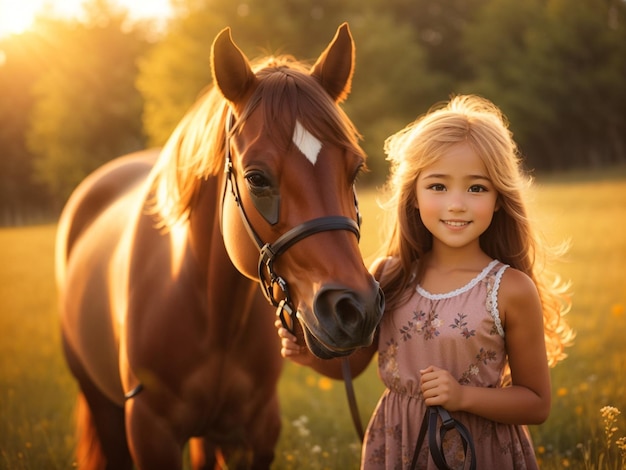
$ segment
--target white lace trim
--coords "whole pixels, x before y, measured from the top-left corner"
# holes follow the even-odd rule
[[[481,273],[464,286],[447,293],[437,294],[433,294],[425,290],[418,284],[416,288],[417,292],[424,297],[433,300],[438,300],[451,298],[468,291],[474,287],[487,276],[487,275],[495,265],[500,262],[497,260],[492,260],[482,271]],[[499,278],[496,282],[496,287],[499,283]],[[493,290],[497,293],[497,288]]]
[[[506,336],[505,335],[502,325],[498,305],[498,293],[501,280],[505,270],[510,266],[505,265],[498,270],[495,276],[494,283],[491,293],[491,314],[495,324],[498,334],[502,337]]]

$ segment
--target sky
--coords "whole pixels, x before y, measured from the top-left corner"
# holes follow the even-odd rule
[[[78,16],[82,13],[82,3],[86,0],[0,0],[0,38],[10,34],[23,32],[31,26],[36,15],[43,10],[49,11],[55,16],[70,18]],[[126,8],[133,19],[146,18],[161,18],[168,15],[170,10],[169,0],[112,0],[112,2]]]

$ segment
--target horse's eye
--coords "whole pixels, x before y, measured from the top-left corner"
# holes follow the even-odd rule
[[[245,177],[248,185],[251,191],[258,192],[264,191],[270,189],[271,183],[269,179],[260,172],[249,172]]]

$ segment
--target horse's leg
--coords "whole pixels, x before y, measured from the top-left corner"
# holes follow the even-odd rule
[[[266,470],[270,469],[275,456],[274,449],[279,437],[281,425],[277,395],[261,406],[254,422],[248,425],[244,434],[239,440],[221,445],[220,450],[226,464],[224,468],[240,470]],[[223,468],[219,465],[214,468]]]
[[[174,430],[166,418],[155,413],[146,403],[145,395],[140,394],[126,403],[126,426],[130,450],[134,461],[139,470],[182,470],[182,449],[185,439],[175,435]]]
[[[63,344],[68,365],[78,382],[82,393],[79,397],[78,419],[79,439],[77,449],[78,468],[82,470],[117,470],[132,469],[132,460],[127,446],[124,422],[124,410],[109,400],[94,384],[65,340]]]

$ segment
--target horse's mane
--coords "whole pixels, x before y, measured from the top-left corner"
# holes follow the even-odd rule
[[[358,143],[360,136],[353,124],[343,111],[330,97],[315,78],[310,75],[308,67],[289,56],[263,58],[251,66],[259,81],[258,87],[254,92],[233,131],[239,131],[249,115],[260,105],[263,114],[264,130],[281,151],[289,152],[293,146],[292,139],[296,120],[321,141],[344,148],[351,152],[365,156]],[[150,194],[152,198],[151,209],[157,217],[160,226],[166,229],[189,216],[191,205],[202,181],[223,171],[226,139],[225,122],[228,112],[228,104],[214,84],[197,100],[178,125],[166,143],[153,169]]]

